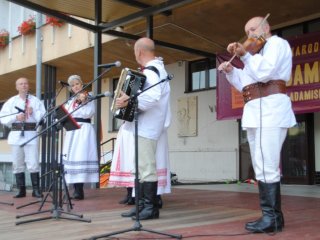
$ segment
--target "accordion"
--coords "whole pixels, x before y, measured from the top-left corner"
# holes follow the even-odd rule
[[[136,106],[136,102],[131,100],[129,100],[128,104],[126,107],[118,109],[116,108],[115,103],[116,99],[120,96],[121,91],[123,91],[126,95],[131,96],[136,95],[137,91],[142,89],[144,85],[146,80],[146,76],[142,73],[137,71],[132,70],[128,68],[124,68],[121,73],[117,87],[115,91],[114,97],[111,108],[111,112],[112,112],[115,118],[122,119],[126,121],[132,122],[134,118],[134,113]]]

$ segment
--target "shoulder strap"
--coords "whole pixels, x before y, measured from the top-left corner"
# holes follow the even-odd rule
[[[160,76],[159,70],[155,67],[153,66],[148,66],[143,69],[147,69],[155,72],[158,76],[159,78]]]

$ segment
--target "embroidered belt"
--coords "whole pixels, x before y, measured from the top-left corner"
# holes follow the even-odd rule
[[[242,93],[244,100],[245,103],[255,99],[265,97],[274,94],[281,93],[286,94],[286,85],[285,81],[281,80],[271,80],[265,83],[260,82],[252,84],[246,86],[242,89]]]
[[[36,123],[22,123],[18,122],[20,123],[13,123],[11,129],[13,131],[22,131],[20,130],[29,131],[36,131]]]
[[[91,123],[91,119],[79,118],[74,118],[76,122],[77,121],[78,122]]]

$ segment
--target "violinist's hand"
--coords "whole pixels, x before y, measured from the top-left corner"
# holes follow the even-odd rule
[[[219,71],[223,71],[225,73],[230,73],[233,69],[233,67],[231,63],[227,62],[224,62],[220,64],[218,68]]]
[[[240,57],[245,55],[246,53],[246,51],[243,45],[237,42],[233,42],[235,43],[230,43],[227,48],[227,51],[232,54],[235,54]]]
[[[84,103],[87,101],[88,95],[87,93],[83,92],[82,92],[78,94],[77,99],[79,102]]]
[[[127,95],[122,91],[121,90],[120,97],[116,99],[116,106],[118,109],[121,108],[125,107],[129,104],[128,103],[129,96]]]

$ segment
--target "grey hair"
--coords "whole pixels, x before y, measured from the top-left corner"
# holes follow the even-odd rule
[[[68,84],[71,85],[74,80],[77,80],[81,82],[82,85],[83,83],[81,77],[78,75],[73,75],[69,76],[68,80]]]

